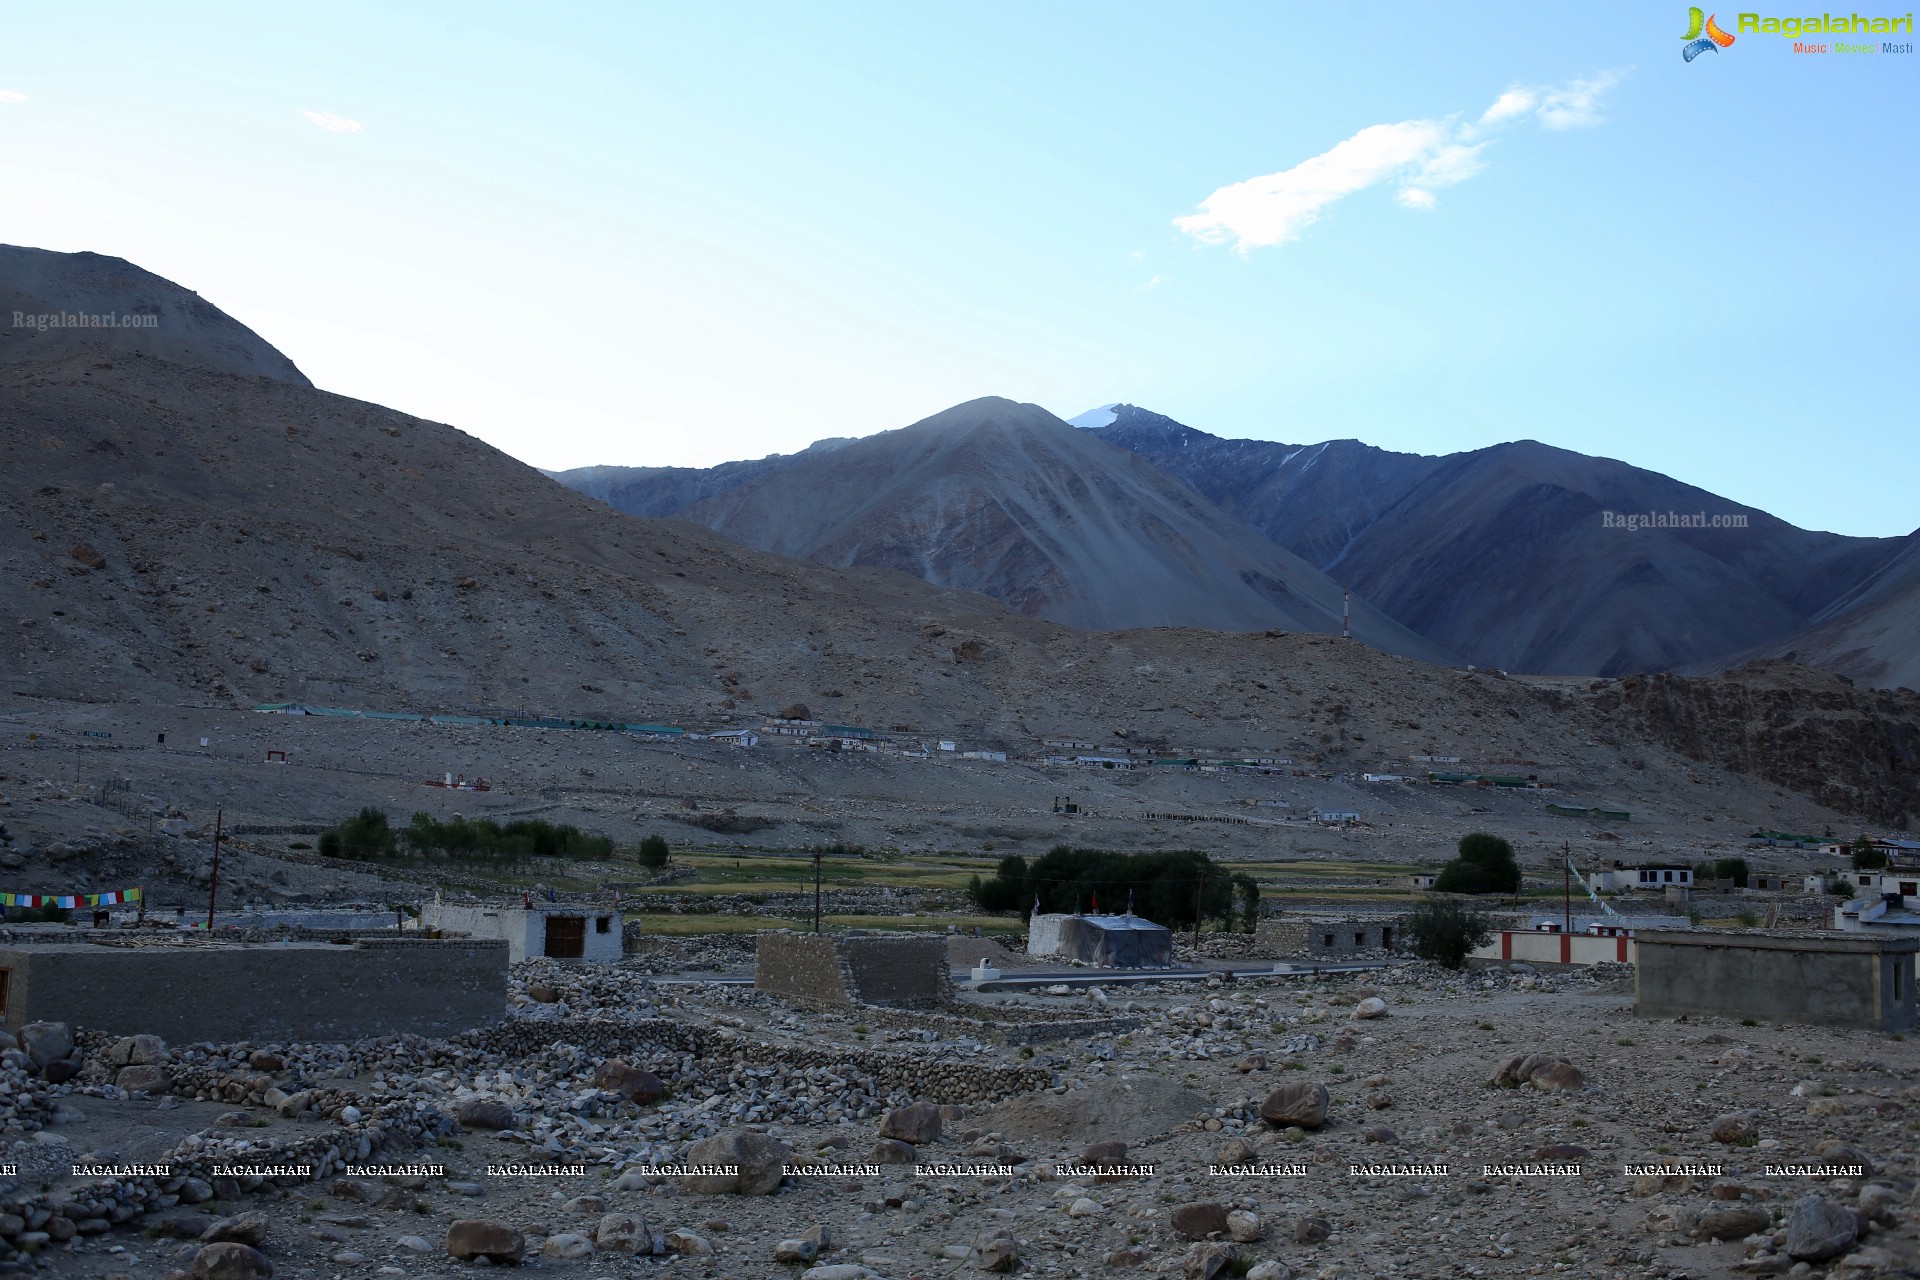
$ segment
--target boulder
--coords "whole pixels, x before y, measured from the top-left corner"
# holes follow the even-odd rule
[[[1094,1166],[1123,1164],[1127,1159],[1127,1145],[1124,1141],[1112,1140],[1103,1140],[1088,1144],[1082,1149],[1079,1159],[1080,1164]]]
[[[998,1230],[984,1240],[976,1243],[977,1256],[976,1263],[980,1270],[992,1272],[1010,1272],[1018,1266],[1020,1257],[1018,1244],[1014,1236],[1005,1230]]]
[[[1517,1087],[1531,1081],[1536,1074],[1556,1065],[1569,1065],[1566,1059],[1554,1055],[1542,1053],[1527,1053],[1509,1058],[1496,1071],[1490,1081],[1494,1086]]]
[[[1267,1055],[1263,1053],[1251,1053],[1242,1057],[1236,1064],[1236,1069],[1244,1074],[1268,1069],[1269,1063]]]
[[[1537,1070],[1530,1076],[1529,1081],[1535,1088],[1551,1092],[1569,1092],[1585,1090],[1586,1084],[1583,1073],[1569,1062],[1561,1061]]]
[[[1226,1233],[1229,1227],[1228,1213],[1224,1205],[1216,1201],[1193,1202],[1176,1207],[1171,1213],[1171,1225],[1173,1230],[1191,1240],[1202,1240],[1215,1233]]]
[[[1719,1116],[1710,1127],[1709,1136],[1713,1141],[1730,1145],[1751,1146],[1758,1140],[1758,1128],[1756,1116],[1751,1112],[1740,1112]]]
[[[115,1078],[115,1085],[129,1092],[161,1092],[169,1089],[170,1079],[164,1068],[156,1065],[133,1065],[121,1068]]]
[[[69,1057],[75,1048],[72,1029],[67,1023],[37,1022],[28,1024],[23,1028],[19,1038],[21,1046],[34,1066],[44,1068],[48,1063]]]
[[[263,1253],[245,1244],[224,1242],[205,1245],[194,1256],[191,1269],[192,1280],[270,1280],[273,1274],[273,1266]]]
[[[891,1110],[884,1115],[879,1126],[879,1136],[919,1145],[937,1141],[942,1133],[942,1120],[939,1107],[933,1103],[917,1102],[908,1106]]]
[[[699,1256],[712,1255],[714,1251],[712,1244],[696,1233],[685,1229],[676,1229],[667,1233],[663,1239],[668,1253],[684,1256]]]
[[[916,1149],[912,1144],[896,1139],[882,1138],[877,1140],[868,1154],[867,1163],[874,1164],[916,1165],[918,1158]]]
[[[1723,1241],[1739,1240],[1771,1228],[1771,1219],[1766,1210],[1752,1204],[1720,1202],[1702,1211],[1694,1227],[1694,1234],[1697,1238]]]
[[[1356,1004],[1351,1015],[1355,1019],[1373,1019],[1386,1016],[1389,1011],[1385,1001],[1379,997],[1375,996],[1363,999]]]
[[[1817,1263],[1844,1254],[1859,1235],[1859,1223],[1852,1211],[1832,1204],[1818,1196],[1809,1195],[1795,1205],[1787,1221],[1785,1251],[1794,1260]]]
[[[199,1240],[215,1220],[208,1215],[190,1212],[175,1212],[150,1222],[146,1229],[147,1233],[158,1238],[184,1240]]]
[[[1319,1129],[1326,1121],[1330,1098],[1328,1090],[1324,1083],[1300,1082],[1278,1087],[1260,1104],[1259,1113],[1262,1119],[1277,1127],[1297,1126],[1306,1129]]]
[[[652,1105],[666,1097],[669,1091],[665,1082],[652,1072],[616,1059],[604,1062],[596,1069],[593,1081],[596,1087],[619,1093],[625,1100],[642,1105]]]
[[[1226,1221],[1227,1231],[1232,1240],[1242,1243],[1252,1243],[1261,1239],[1263,1232],[1262,1222],[1255,1213],[1243,1210],[1235,1210],[1228,1213]]]
[[[71,1081],[81,1073],[81,1065],[72,1058],[64,1058],[48,1063],[42,1070],[43,1077],[50,1084],[62,1084]],[[157,1070],[157,1068],[135,1068],[142,1071]]]
[[[541,1252],[544,1257],[562,1260],[572,1260],[592,1256],[595,1251],[595,1245],[587,1236],[576,1233],[562,1233],[548,1237],[543,1243]]]
[[[1212,1161],[1216,1166],[1229,1167],[1253,1162],[1256,1158],[1257,1154],[1253,1147],[1243,1139],[1235,1137],[1228,1140],[1214,1153]]]
[[[1292,1273],[1284,1264],[1276,1260],[1269,1260],[1256,1265],[1246,1273],[1245,1280],[1291,1280]]]
[[[736,1129],[723,1131],[694,1143],[687,1151],[685,1162],[690,1165],[734,1166],[736,1173],[691,1173],[684,1178],[684,1187],[697,1194],[738,1194],[771,1195],[780,1187],[785,1166],[793,1154],[785,1142],[754,1131]]]
[[[109,1065],[117,1067],[161,1064],[168,1060],[169,1054],[166,1044],[160,1037],[148,1034],[140,1034],[121,1038],[108,1048],[104,1056]]]
[[[1184,1259],[1183,1274],[1186,1280],[1213,1280],[1217,1277],[1230,1276],[1239,1257],[1236,1246],[1229,1243],[1203,1243],[1193,1245]]]
[[[263,1212],[249,1211],[219,1219],[209,1224],[200,1237],[203,1243],[231,1242],[255,1246],[265,1242],[269,1221]]]
[[[773,1257],[776,1262],[792,1265],[803,1265],[812,1263],[818,1254],[818,1246],[814,1241],[801,1238],[780,1240],[774,1247]]]
[[[1564,1163],[1583,1161],[1591,1156],[1591,1152],[1585,1147],[1567,1143],[1551,1143],[1542,1146],[1533,1153],[1533,1159],[1537,1161]]]
[[[881,1280],[880,1275],[863,1265],[853,1264],[832,1264],[834,1265],[814,1266],[801,1273],[800,1280]]]
[[[467,1262],[483,1257],[494,1263],[518,1263],[525,1255],[526,1241],[521,1232],[503,1223],[484,1219],[465,1219],[453,1222],[448,1227],[445,1248],[450,1256]]]
[[[598,1221],[591,1235],[599,1251],[648,1255],[652,1248],[652,1235],[645,1220],[633,1214],[616,1212],[604,1215]]]
[[[1312,1216],[1297,1220],[1291,1234],[1294,1243],[1300,1245],[1309,1245],[1321,1243],[1328,1239],[1331,1234],[1331,1227],[1328,1221],[1322,1217]]]
[[[508,1130],[514,1128],[515,1120],[513,1109],[503,1102],[491,1099],[473,1098],[459,1106],[456,1116],[458,1123],[467,1128],[481,1130]]]

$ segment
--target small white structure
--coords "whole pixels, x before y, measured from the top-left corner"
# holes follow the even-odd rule
[[[1361,816],[1358,811],[1337,809],[1315,810],[1311,816],[1312,820],[1324,824],[1346,824],[1359,822]]]
[[[758,746],[761,740],[759,734],[749,728],[716,732],[708,736],[714,741],[738,747],[749,748]]]
[[[426,926],[483,938],[503,938],[509,943],[509,963],[518,963],[533,957],[609,962],[621,960],[623,954],[622,921],[617,909],[564,903],[515,904],[508,906],[435,904],[428,906]]]
[[[1693,869],[1680,864],[1642,864],[1635,866],[1617,866],[1611,870],[1600,872],[1591,877],[1594,887],[1599,890],[1615,892],[1633,890],[1661,891],[1670,887],[1691,888],[1694,882]]]

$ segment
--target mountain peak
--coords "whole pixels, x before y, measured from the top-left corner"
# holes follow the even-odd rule
[[[117,257],[88,252],[69,253],[0,244],[0,317],[24,316],[22,324],[0,324],[0,365],[49,362],[77,355],[149,357],[220,373],[264,377],[302,387],[313,385],[289,359],[260,336],[190,290]]]

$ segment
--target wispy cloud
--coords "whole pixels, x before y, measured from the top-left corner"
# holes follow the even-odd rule
[[[360,122],[327,112],[299,109],[298,113],[319,128],[329,133],[350,135],[360,133],[363,127]]]
[[[1544,129],[1561,130],[1598,125],[1602,98],[1619,80],[1617,73],[1608,73],[1550,88],[1515,86],[1504,92],[1473,122],[1457,116],[1369,126],[1323,153],[1286,169],[1219,188],[1200,204],[1201,211],[1175,219],[1175,226],[1206,244],[1230,244],[1241,253],[1298,239],[1329,205],[1346,196],[1376,186],[1393,184],[1397,202],[1408,209],[1428,210],[1438,205],[1437,191],[1473,177],[1486,168],[1485,152],[1495,134],[1532,118]]]
[[[12,104],[27,101],[27,95],[16,91],[0,89],[0,104]]]

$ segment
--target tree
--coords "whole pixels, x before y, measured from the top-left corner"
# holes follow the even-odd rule
[[[1407,918],[1407,933],[1415,956],[1450,969],[1461,969],[1470,952],[1492,940],[1492,927],[1487,915],[1453,900],[1428,896],[1417,905]]]
[[[1434,885],[1435,891],[1474,894],[1518,892],[1521,884],[1521,875],[1511,844],[1501,837],[1482,832],[1463,835],[1458,844],[1458,857],[1443,868]]]
[[[1868,836],[1862,834],[1850,845],[1852,865],[1856,870],[1876,870],[1884,868],[1887,864],[1887,857],[1884,851],[1877,847]]]
[[[1260,890],[1257,882],[1249,874],[1236,872],[1231,876],[1231,881],[1241,900],[1242,928],[1246,933],[1256,932],[1259,913]]]
[[[1042,912],[1091,911],[1097,902],[1104,911],[1125,910],[1130,901],[1135,914],[1172,928],[1193,928],[1197,905],[1200,917],[1232,925],[1235,887],[1230,874],[1202,852],[1190,850],[1131,854],[1061,845],[1030,864],[1015,855],[1002,859],[994,876],[967,886],[972,901],[983,910],[1025,911],[1038,899]]]
[[[667,841],[657,834],[650,834],[641,841],[638,850],[638,858],[642,866],[652,870],[659,870],[665,867],[669,861],[670,851]]]
[[[1714,866],[1715,878],[1732,881],[1736,888],[1745,888],[1749,886],[1750,868],[1745,859],[1737,857],[1719,859]]]

